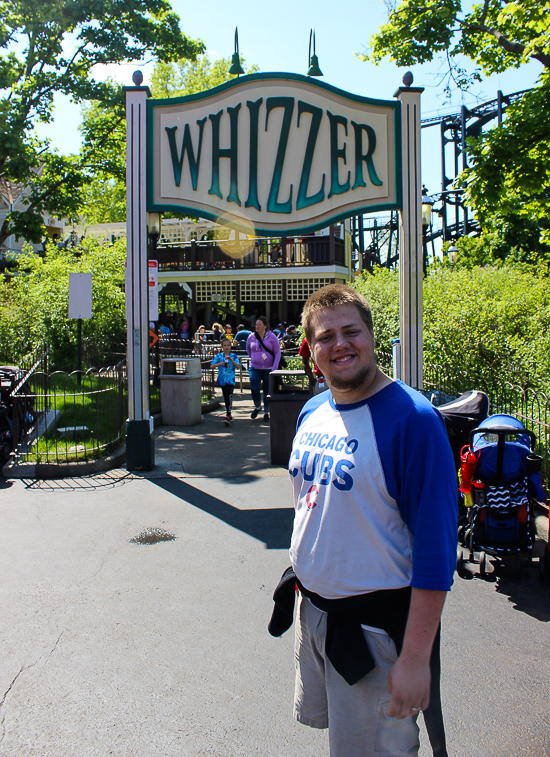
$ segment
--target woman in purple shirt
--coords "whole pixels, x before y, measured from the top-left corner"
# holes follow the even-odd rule
[[[268,328],[267,319],[263,316],[259,316],[255,324],[255,332],[248,337],[246,345],[247,353],[251,359],[249,371],[250,385],[254,408],[250,418],[255,419],[261,411],[261,392],[263,388],[264,412],[263,421],[269,421],[268,384],[268,378],[271,371],[277,369],[280,361],[280,347],[277,337]]]

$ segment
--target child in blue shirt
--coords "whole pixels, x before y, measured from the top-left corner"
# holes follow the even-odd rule
[[[236,354],[231,352],[232,343],[230,339],[224,338],[221,342],[222,351],[215,356],[211,364],[219,366],[218,371],[217,383],[222,389],[226,411],[226,415],[224,419],[225,426],[229,426],[232,420],[231,410],[232,406],[232,397],[236,380],[235,369],[240,366],[239,359]]]

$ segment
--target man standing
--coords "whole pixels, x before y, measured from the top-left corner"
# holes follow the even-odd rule
[[[354,289],[332,284],[313,294],[305,304],[302,321],[313,358],[331,389],[308,401],[300,415],[289,466],[294,488],[295,516],[290,555],[301,593],[296,628],[296,677],[295,718],[309,726],[329,729],[330,757],[370,757],[376,755],[418,755],[417,715],[430,704],[430,669],[438,676],[439,622],[445,599],[452,582],[456,557],[457,488],[453,460],[442,417],[418,392],[387,377],[377,368],[370,305]],[[446,755],[444,736],[435,745],[434,754]]]

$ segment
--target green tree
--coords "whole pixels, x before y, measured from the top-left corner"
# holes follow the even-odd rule
[[[509,242],[509,249],[517,259],[536,261],[541,258],[550,258],[550,134],[547,115],[550,110],[550,75],[544,74],[540,85],[508,108],[506,118],[500,126],[488,130],[480,139],[468,139],[469,160],[470,166],[461,175],[461,183],[465,187],[468,200],[485,230],[499,234]]]
[[[160,61],[155,64],[151,79],[151,91],[154,98],[169,98],[194,94],[217,86],[236,77],[228,73],[231,65],[231,58],[222,58],[212,62],[207,54],[202,54],[194,62],[183,59],[176,62],[166,63]],[[260,69],[254,64],[246,72],[247,74],[254,73]],[[241,66],[246,62],[241,57]]]
[[[547,115],[550,105],[550,7],[547,0],[485,0],[463,13],[460,0],[428,0],[420,4],[414,0],[404,0],[391,6],[388,20],[371,39],[370,51],[361,57],[377,63],[387,56],[401,67],[430,62],[440,55],[446,60],[445,89],[449,96],[453,86],[464,91],[484,76],[520,67],[531,60],[542,64],[539,85],[509,106],[502,124],[489,129],[477,139],[469,138],[470,167],[460,176],[460,183],[466,188],[468,200],[485,230],[490,233],[506,233],[511,249],[528,246],[522,255],[524,259],[550,256],[550,133]]]
[[[92,224],[124,221],[126,217],[126,188],[125,183],[126,161],[126,125],[124,104],[118,103],[111,105],[95,101],[84,106],[82,110],[83,121],[80,127],[83,138],[83,146],[81,152],[82,167],[86,173],[87,179],[82,192],[82,212],[87,224]]]
[[[51,121],[55,93],[64,93],[78,103],[94,101],[107,105],[121,104],[122,90],[108,82],[99,82],[93,76],[94,65],[141,60],[146,52],[165,62],[186,58],[192,59],[204,49],[203,43],[188,39],[179,29],[179,19],[166,0],[98,0],[94,3],[75,0],[0,0],[0,114],[0,178],[25,185],[29,188],[26,209],[9,213],[0,230],[0,244],[12,233],[37,243],[43,235],[42,215],[46,213],[63,217],[76,215],[81,203],[81,189],[88,181],[85,166],[90,155],[65,156],[48,149],[48,141],[39,141],[34,134],[34,123]]]
[[[76,321],[68,318],[69,273],[74,272],[92,273],[92,319],[84,320],[82,330],[84,339],[107,343],[124,341],[126,333],[124,279],[126,252],[126,240],[121,240],[112,245],[102,245],[94,239],[86,238],[78,250],[59,248],[50,242],[44,257],[35,256],[30,250],[25,258],[19,258],[20,275],[0,279],[0,305],[2,312],[0,323],[0,361],[18,364],[22,358],[44,342],[51,345],[51,363],[55,369],[74,370],[76,366]]]
[[[435,56],[443,54],[448,62],[448,85],[453,84],[466,91],[472,82],[481,80],[481,76],[502,72],[510,68],[518,68],[530,60],[536,60],[546,69],[550,69],[550,22],[548,3],[544,0],[487,0],[471,7],[469,12],[463,13],[460,0],[427,0],[421,4],[414,0],[404,0],[391,6],[388,20],[371,39],[371,52],[360,57],[378,63],[387,56],[400,66],[431,62]],[[463,67],[462,56],[474,63],[475,69],[470,73]]]

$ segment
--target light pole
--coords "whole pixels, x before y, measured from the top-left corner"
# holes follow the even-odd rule
[[[424,277],[427,273],[428,256],[427,245],[427,232],[429,227],[430,229],[432,222],[432,208],[435,201],[428,194],[427,188],[423,185],[422,189],[421,206],[422,219],[423,241],[423,271]]]
[[[161,213],[156,212],[147,212],[147,222],[148,232],[151,242],[150,259],[156,260],[157,249],[157,245],[160,235],[162,219]]]
[[[448,247],[447,253],[449,261],[453,266],[457,263],[458,255],[458,249],[454,243],[454,241],[449,248]]]

